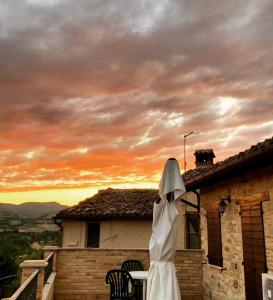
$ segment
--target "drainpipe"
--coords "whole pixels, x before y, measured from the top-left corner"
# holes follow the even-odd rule
[[[63,233],[62,219],[58,219],[54,218],[53,217],[54,223],[55,224],[59,227],[61,232],[61,236],[60,245],[57,246],[62,247]]]

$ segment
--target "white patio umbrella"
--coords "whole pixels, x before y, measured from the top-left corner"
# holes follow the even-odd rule
[[[178,213],[176,206],[176,201],[186,191],[183,182],[180,172],[178,162],[172,158],[166,162],[159,186],[159,191],[160,201],[154,203],[153,212],[153,216],[152,235],[149,243],[150,257],[150,268],[148,273],[147,288],[147,300],[181,300],[180,292],[176,275],[176,271],[173,261],[176,249],[176,244]]]

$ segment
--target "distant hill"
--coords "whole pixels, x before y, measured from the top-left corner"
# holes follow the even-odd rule
[[[0,203],[0,215],[18,215],[30,217],[37,217],[41,216],[54,215],[61,210],[66,208],[69,206],[58,204],[60,203],[54,202],[27,202],[17,205],[4,203]]]

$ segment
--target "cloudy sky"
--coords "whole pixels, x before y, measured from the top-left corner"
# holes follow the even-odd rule
[[[170,156],[178,158],[183,172],[183,134],[192,131],[196,134],[187,137],[187,154],[188,168],[194,168],[193,150],[203,148],[214,148],[217,162],[273,135],[273,0],[199,0],[117,0],[113,1],[99,0],[0,0],[0,189],[0,202],[45,201],[58,201],[71,204],[91,195],[98,189],[109,187],[157,187],[164,161]]]

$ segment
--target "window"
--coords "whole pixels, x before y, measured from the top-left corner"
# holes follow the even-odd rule
[[[223,266],[222,250],[221,229],[221,219],[220,214],[217,208],[217,207],[213,208],[208,209],[207,214],[207,220],[208,242],[208,260],[209,264],[212,264],[221,267]]]
[[[201,244],[200,239],[200,218],[198,213],[186,213],[186,245],[187,249],[200,249]]]
[[[92,248],[99,248],[100,232],[100,223],[88,223],[87,238],[87,247]]]

